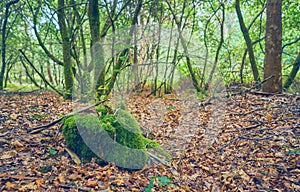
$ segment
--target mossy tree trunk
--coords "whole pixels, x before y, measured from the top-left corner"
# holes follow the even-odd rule
[[[4,77],[6,66],[6,33],[6,28],[8,20],[9,14],[10,16],[9,10],[10,6],[19,2],[19,0],[14,0],[12,1],[11,1],[6,4],[5,5],[5,12],[3,25],[2,30],[2,43],[1,47],[2,61],[2,65],[0,75],[0,90],[3,90]]]
[[[91,0],[89,1],[88,12],[89,24],[90,28],[91,38],[91,51],[92,61],[94,72],[94,76],[95,84],[94,88],[97,93],[97,97],[100,98],[100,96],[104,93],[105,81],[105,67],[104,63],[103,50],[102,46],[100,42],[100,21],[99,17],[100,17],[98,6],[99,6],[98,0]]]
[[[71,49],[71,43],[70,38],[68,33],[68,29],[66,23],[66,17],[64,9],[65,9],[65,4],[64,0],[58,0],[58,9],[57,13],[59,26],[60,28],[60,32],[62,40],[63,56],[64,76],[65,91],[64,98],[66,99],[70,99],[72,98],[72,94],[74,81],[74,76],[72,68]]]

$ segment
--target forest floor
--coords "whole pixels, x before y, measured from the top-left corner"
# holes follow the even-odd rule
[[[0,191],[152,191],[196,191],[300,191],[300,97],[296,95],[285,94],[270,96],[245,93],[229,97],[217,104],[213,102],[202,105],[188,100],[183,101],[167,95],[160,98],[137,96],[131,96],[128,101],[128,108],[137,119],[145,135],[161,144],[172,156],[171,163],[165,165],[155,161],[138,171],[128,171],[117,167],[111,163],[104,166],[100,166],[92,162],[78,166],[65,149],[66,145],[59,130],[61,125],[57,124],[37,134],[30,134],[27,130],[40,125],[44,125],[72,111],[73,103],[69,101],[63,101],[61,97],[50,91],[35,91],[37,92],[16,94],[0,93]]]

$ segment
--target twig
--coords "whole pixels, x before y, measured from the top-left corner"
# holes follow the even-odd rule
[[[165,165],[170,165],[170,162],[167,161],[160,158],[153,154],[149,152],[147,152],[150,156],[160,162]]]
[[[8,135],[10,132],[9,131],[1,134],[0,133],[0,137],[2,137]]]
[[[245,116],[249,114],[251,114],[257,111],[265,110],[265,108],[258,108],[254,109],[250,111],[243,113],[238,113],[232,110],[231,109],[232,113],[229,113],[233,115]]]
[[[252,125],[244,128],[242,129],[249,130],[250,130],[262,125],[262,123],[257,123],[259,124]]]
[[[96,103],[83,108],[77,111],[72,112],[60,118],[55,120],[48,124],[32,128],[28,130],[29,133],[34,134],[38,133],[44,130],[45,129],[50,127],[58,123],[66,117],[69,117],[81,112],[86,111],[86,110],[101,104],[109,100],[103,100],[101,101],[100,101]]]
[[[7,174],[2,176],[3,177],[7,177],[12,179],[21,180],[37,180],[42,178],[37,177],[33,177],[18,175],[13,175]]]
[[[260,88],[263,84],[269,80],[274,77],[273,75],[269,77],[268,77],[261,82],[254,83],[256,84],[252,86],[249,88],[244,89],[246,90],[242,90],[240,91],[235,93],[231,93],[230,96],[234,96],[243,94],[244,93],[260,94],[263,95],[274,95],[274,94],[263,92],[254,91],[256,90],[254,89]]]
[[[231,144],[235,142],[239,139],[243,139],[247,137],[244,137],[254,133],[267,130],[270,130],[270,128],[266,127],[268,128],[264,128],[257,130],[252,131],[241,135],[235,138],[228,143],[222,146],[219,150],[221,152],[222,152],[224,148]]]
[[[274,137],[276,135],[271,135],[271,136],[259,138],[251,138],[242,136],[238,137],[241,139],[248,140],[253,140],[257,141],[270,139]]]

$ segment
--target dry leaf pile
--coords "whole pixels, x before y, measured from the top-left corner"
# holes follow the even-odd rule
[[[60,133],[58,124],[47,129],[38,134],[30,134],[26,132],[31,128],[48,123],[72,111],[72,103],[64,101],[52,91],[44,91],[27,94],[0,94],[0,191],[167,191],[300,191],[300,97],[295,95],[262,96],[251,94],[233,96],[217,104],[213,103],[201,106],[201,102],[187,99],[181,100],[172,95],[159,98],[146,98],[139,96],[131,96],[127,102],[129,110],[137,119],[143,131],[144,135],[159,142],[172,156],[171,165],[163,165],[153,160],[142,170],[133,172],[118,168],[112,163],[102,167],[93,162],[82,165],[77,165],[66,150],[64,141]]]

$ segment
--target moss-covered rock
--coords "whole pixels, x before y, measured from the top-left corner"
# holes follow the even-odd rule
[[[102,160],[106,162],[114,162],[117,166],[130,169],[140,169],[147,163],[149,156],[146,150],[148,148],[158,148],[166,158],[168,155],[156,142],[146,138],[143,136],[140,128],[134,117],[129,113],[122,109],[117,110],[114,114],[108,114],[104,107],[99,107],[95,109],[102,114],[100,117],[90,114],[86,115],[76,115],[65,119],[63,127],[63,135],[67,144],[82,160],[84,162],[90,161],[92,157],[99,159],[98,162]]]
[[[98,122],[96,122],[95,116],[91,115],[85,115],[83,116],[79,115],[75,115],[77,116],[72,116],[67,118],[64,120],[64,124],[62,128],[62,132],[67,145],[69,146],[71,150],[79,156],[81,157],[82,162],[89,162],[94,156],[94,158],[98,158],[98,156],[92,151],[90,149],[83,140],[77,128],[77,122],[86,122],[86,124],[92,125],[97,123],[98,125]],[[94,128],[90,126],[88,126],[92,129]]]

